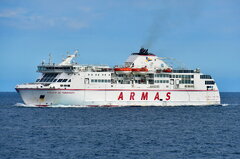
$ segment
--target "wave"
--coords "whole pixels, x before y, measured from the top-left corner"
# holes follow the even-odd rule
[[[231,104],[221,104],[221,106],[229,106]]]
[[[51,105],[46,107],[59,108],[86,108],[90,106],[82,105]]]
[[[45,107],[50,108],[48,107],[52,108],[86,108],[90,106],[82,105],[50,105]],[[26,107],[35,107],[35,108],[39,107],[43,107],[43,106],[29,105],[27,105],[23,103],[17,103],[13,106]]]
[[[18,103],[14,104],[14,106],[23,107],[37,107],[34,105],[27,105],[23,103]]]

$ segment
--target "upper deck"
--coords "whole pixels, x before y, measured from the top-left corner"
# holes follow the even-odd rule
[[[68,55],[61,63],[57,64],[51,63],[51,59],[48,63],[43,63],[38,66],[37,72],[43,73],[34,83],[19,85],[16,88],[39,89],[87,89],[117,89],[121,88],[134,89],[145,89],[172,90],[218,90],[217,85],[210,75],[205,75],[198,69],[191,70],[187,69],[174,69],[164,61],[165,59],[148,52],[148,50],[142,48],[138,53],[132,53],[121,67],[120,66],[110,67],[106,65],[84,65],[72,62],[72,59],[76,57],[76,53],[73,55]]]
[[[111,70],[109,66],[105,65],[80,65],[77,63],[72,62],[73,58],[76,58],[78,52],[74,51],[76,52],[72,55],[69,55],[60,63],[59,64],[51,63],[51,61],[49,58],[49,63],[46,63],[42,62],[42,64],[38,66],[37,67],[37,72],[44,73],[44,74],[47,73],[75,73],[79,72],[96,71],[107,71]]]

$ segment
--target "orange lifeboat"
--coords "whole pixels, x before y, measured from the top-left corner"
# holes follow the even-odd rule
[[[169,72],[167,73],[172,72],[172,69],[170,68],[166,68],[168,69],[164,69],[163,72]]]
[[[128,67],[124,68],[114,68],[114,71],[118,74],[130,74],[132,71],[132,69]]]
[[[145,67],[141,68],[132,68],[132,72],[135,74],[144,74],[148,72],[148,69]]]

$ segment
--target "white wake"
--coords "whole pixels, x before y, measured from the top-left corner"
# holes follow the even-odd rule
[[[48,105],[50,106],[46,106],[46,108],[86,108],[90,106],[82,105]],[[39,108],[44,106],[29,105],[27,105],[23,103],[17,103],[13,106],[26,107],[32,107]]]

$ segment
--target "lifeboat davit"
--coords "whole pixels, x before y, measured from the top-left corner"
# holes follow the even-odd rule
[[[168,69],[164,69],[163,72],[172,72],[172,69],[170,68],[166,68]]]
[[[141,68],[132,68],[132,70],[133,74],[146,74],[148,71],[149,70],[145,67]]]
[[[132,71],[132,69],[127,67],[125,68],[114,68],[114,71],[118,74],[130,74]]]

